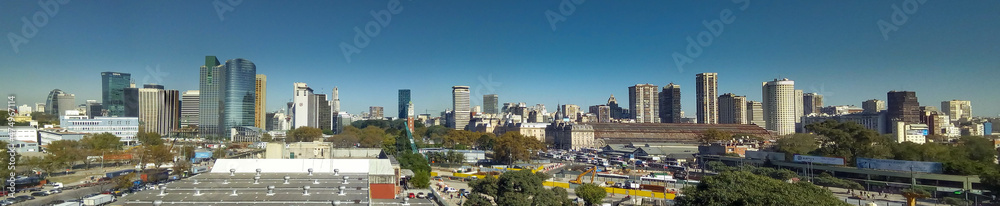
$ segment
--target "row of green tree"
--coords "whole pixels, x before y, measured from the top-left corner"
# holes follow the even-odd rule
[[[544,189],[543,182],[551,177],[547,174],[541,172],[533,173],[528,170],[522,170],[518,171],[506,172],[498,176],[489,175],[482,179],[474,180],[468,184],[471,188],[469,200],[463,203],[464,206],[520,205],[553,206],[564,206],[575,205],[572,200],[568,198],[568,193],[564,188],[556,187],[549,189]],[[603,199],[607,195],[605,189],[593,184],[584,184],[575,189],[575,194],[582,199],[589,205],[600,205]]]
[[[720,172],[719,175],[705,177],[697,186],[691,186],[681,189],[684,195],[676,199],[678,206],[713,206],[746,205],[774,206],[785,205],[850,205],[833,196],[831,191],[818,186],[806,181],[800,181],[789,183],[791,179],[796,178],[795,172],[785,169],[777,169],[766,167],[743,166],[737,167],[726,166],[720,162],[710,162],[706,164],[712,169]],[[836,181],[847,181],[833,178]]]

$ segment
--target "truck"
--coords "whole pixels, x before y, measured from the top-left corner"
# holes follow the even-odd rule
[[[83,204],[79,202],[63,202],[65,203],[61,203],[53,205],[54,206],[82,206]]]
[[[104,205],[114,201],[114,197],[112,195],[108,194],[101,194],[92,197],[86,198],[83,199],[83,205],[88,206],[93,206]]]
[[[126,170],[122,170],[110,172],[106,173],[106,178],[107,178],[111,179],[116,177],[133,173],[137,170],[133,169],[124,169]]]

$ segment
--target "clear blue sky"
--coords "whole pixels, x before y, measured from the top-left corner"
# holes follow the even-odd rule
[[[22,16],[30,22],[37,12],[52,17],[15,52],[8,38],[0,46],[0,92],[17,95],[19,105],[42,102],[49,91],[56,88],[76,94],[78,104],[88,99],[100,100],[100,71],[130,72],[138,83],[157,82],[169,89],[197,90],[198,69],[206,55],[217,55],[221,60],[245,58],[255,62],[258,73],[268,75],[268,110],[278,110],[291,98],[293,82],[305,82],[320,93],[329,94],[334,85],[340,87],[342,107],[352,114],[367,110],[368,106],[384,106],[386,116],[396,116],[396,89],[411,88],[416,112],[437,114],[451,105],[451,85],[472,86],[474,104],[481,104],[481,94],[498,93],[502,102],[544,103],[553,112],[557,103],[587,105],[603,104],[612,93],[621,101],[628,101],[627,86],[648,82],[662,87],[670,82],[682,85],[682,106],[689,117],[694,115],[694,76],[702,72],[719,72],[720,93],[733,93],[760,100],[760,83],[780,76],[795,80],[797,89],[824,94],[826,105],[858,105],[866,99],[884,99],[888,90],[915,90],[922,105],[939,106],[942,100],[972,100],[975,116],[1000,115],[997,74],[1000,69],[1000,1],[928,1],[920,6],[886,40],[876,23],[881,19],[892,23],[893,5],[902,6],[904,0],[786,1],[751,1],[744,11],[733,1],[627,1],[588,0],[581,4],[553,30],[545,14],[548,9],[558,14],[561,1],[401,1],[402,10],[348,63],[339,46],[342,41],[353,45],[355,29],[375,19],[368,12],[386,9],[388,0],[358,1],[244,1],[220,17],[212,1],[69,1],[50,16],[36,1],[3,1],[0,5],[0,33],[22,35]],[[680,72],[671,54],[684,53],[688,38],[707,30],[702,22],[717,20],[721,11],[731,10],[734,20]],[[147,67],[167,74],[153,79]],[[492,78],[493,88],[478,80]]]

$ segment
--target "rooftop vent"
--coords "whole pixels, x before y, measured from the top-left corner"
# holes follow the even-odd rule
[[[196,188],[194,188],[195,192],[194,196],[201,196],[202,194],[200,193],[200,189]]]
[[[228,179],[224,180],[223,180],[222,184],[229,184],[229,183]]]
[[[231,193],[230,196],[238,196],[237,189],[233,189],[232,195]]]
[[[349,178],[348,176],[344,176],[343,179],[344,180],[342,184],[348,184],[348,180]]]
[[[311,187],[307,185],[305,186],[303,186],[303,195],[305,196],[309,196],[310,194],[309,195],[309,190]]]
[[[261,174],[262,169],[260,168],[258,168],[254,171],[256,171],[256,176],[260,176]]]
[[[284,176],[284,183],[282,184],[289,184],[290,176]]]
[[[195,185],[199,184],[198,180],[196,179],[194,179],[192,184],[196,184]]]
[[[318,179],[314,179],[313,184],[319,184],[319,183]]]
[[[345,191],[346,187],[345,186],[341,186],[339,187],[339,191],[338,195],[343,196],[345,195]]]
[[[334,169],[334,176],[338,176],[339,174],[339,169]]]
[[[308,170],[308,176],[312,176],[313,174],[313,169],[312,168],[308,168],[307,172]]]
[[[161,184],[159,185],[160,191],[160,192],[158,196],[164,196],[166,195],[166,191],[167,187],[165,185]]]
[[[338,200],[333,200],[332,202],[331,200],[331,205],[334,206],[338,206],[340,205],[340,201]]]
[[[267,186],[267,194],[265,195],[269,196],[273,196],[274,194],[274,190],[275,186],[271,185]]]
[[[253,177],[254,180],[253,184],[259,184],[260,176],[257,176]]]
[[[230,176],[235,176],[235,173],[236,169],[234,168],[232,168],[228,171],[230,171]]]
[[[154,200],[153,203],[154,206],[158,206],[162,205],[163,201],[161,200]]]

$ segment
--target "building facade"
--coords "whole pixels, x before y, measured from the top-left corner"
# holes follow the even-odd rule
[[[718,105],[717,101],[718,93],[718,85],[717,83],[718,73],[701,73],[696,75],[696,117],[699,124],[718,124]]]
[[[223,98],[222,98],[225,79],[221,73],[225,66],[221,64],[215,56],[206,56],[205,64],[200,67],[198,124],[199,135],[203,137],[221,137],[222,131],[220,122],[223,110],[222,106]]]
[[[198,123],[199,119],[198,114],[200,101],[199,97],[200,95],[199,90],[187,90],[182,95],[181,104],[181,108],[180,127],[196,127],[200,125]]]
[[[409,113],[409,105],[411,101],[411,93],[410,89],[400,89],[398,90],[397,113],[397,118],[402,119],[406,119]]]
[[[76,110],[75,98],[75,94],[70,94],[58,89],[54,89],[48,94],[46,102],[46,107],[44,112],[51,115],[61,116],[65,115],[65,110]]]
[[[754,124],[762,128],[766,128],[766,122],[764,119],[764,115],[762,103],[757,101],[748,101],[745,108],[746,110],[747,118],[750,124]]]
[[[254,127],[261,128],[266,128],[268,123],[265,119],[266,111],[266,105],[267,83],[267,76],[263,74],[255,74],[255,85],[254,92],[255,90],[254,113]]]
[[[659,103],[659,112],[660,122],[667,123],[680,123],[682,117],[681,112],[681,102],[680,104],[681,96],[680,86],[673,83],[669,83],[666,87],[665,85],[659,95],[660,96]]]
[[[630,101],[629,105],[632,117],[638,123],[660,123],[659,112],[659,87],[651,84],[637,84],[637,85],[629,87],[629,97]]]
[[[585,148],[593,148],[597,147],[595,137],[595,133],[593,127],[587,124],[576,124],[559,122],[557,121],[547,126],[545,130],[546,138],[545,136],[546,144],[551,145],[555,148],[566,150],[577,150]]]
[[[499,114],[498,95],[496,94],[488,94],[483,96],[483,105],[484,109],[483,112],[487,114]]]
[[[369,115],[368,119],[375,120],[380,120],[384,118],[384,108],[379,106],[370,106],[369,109]]]
[[[865,113],[878,113],[886,109],[885,101],[880,100],[876,99],[869,99],[871,100],[867,100],[862,103],[863,111]]]
[[[949,101],[942,101],[941,106],[941,111],[948,115],[952,119],[949,121],[956,122],[964,119],[967,120],[972,117],[972,110],[971,101],[957,100],[951,100]]]
[[[125,116],[125,109],[124,88],[130,87],[131,80],[131,76],[129,73],[109,72],[101,72],[102,80],[102,105],[108,112],[108,116]]]
[[[915,92],[909,91],[891,91],[887,93],[887,121],[886,125],[896,125],[896,122],[904,122],[909,124],[920,123],[919,114],[919,103]],[[895,133],[895,131],[891,131],[890,133]],[[894,130],[897,127],[893,127]]]
[[[800,123],[801,119],[804,115],[804,95],[803,90],[795,90],[794,92],[795,108],[795,123]]]
[[[815,93],[805,93],[803,96],[803,115],[807,116],[815,113],[819,113],[819,109],[823,107],[823,96],[819,94]]]
[[[317,124],[310,124],[310,122],[315,122],[316,116],[316,111],[310,111],[312,102],[310,98],[314,98],[313,90],[305,83],[294,83],[294,92],[292,108],[290,110],[291,115],[293,120],[291,129],[295,129],[301,127],[317,127]]]
[[[763,100],[762,102],[763,114],[767,130],[774,131],[776,135],[786,135],[794,133],[796,128],[795,94],[794,81],[786,79],[775,79],[772,81],[762,83],[762,92]]]
[[[120,141],[128,145],[133,145],[137,143],[136,137],[139,131],[139,127],[140,125],[138,117],[96,117],[91,119],[86,116],[78,115],[68,115],[60,119],[60,127],[70,132],[93,134],[109,133],[120,138]]]
[[[180,100],[178,90],[164,90],[161,85],[152,85],[148,84],[139,90],[139,120],[143,125],[146,132],[154,132],[164,136],[168,136],[173,131],[179,128],[180,106]]]
[[[470,120],[470,114],[471,110],[470,101],[470,91],[468,86],[454,86],[452,91],[453,103],[452,107],[453,111],[452,115],[454,118],[448,120],[452,121],[448,124],[454,129],[463,130],[468,124]]]
[[[727,93],[718,97],[719,119],[719,124],[749,124],[746,107],[747,101],[745,96],[738,96],[731,93]]]

